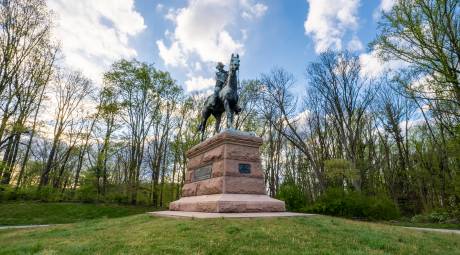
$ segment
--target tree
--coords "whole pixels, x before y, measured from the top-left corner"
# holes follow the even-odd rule
[[[385,59],[398,59],[407,63],[412,74],[418,80],[423,76],[426,82],[409,84],[406,89],[413,91],[418,97],[446,101],[455,105],[455,109],[449,113],[457,115],[460,104],[460,2],[456,0],[398,0],[390,12],[384,14],[380,25],[381,33],[373,43],[375,47]]]
[[[19,149],[20,141],[23,134],[28,134],[32,140],[35,125],[33,122],[32,127],[28,127],[27,123],[29,118],[34,112],[37,113],[41,106],[44,93],[51,77],[56,53],[56,49],[49,46],[49,48],[41,48],[35,49],[28,60],[24,62],[19,74],[14,83],[14,101],[15,107],[10,116],[4,119],[10,118],[10,123],[5,130],[7,135],[1,143],[6,143],[6,149],[3,158],[3,162],[6,166],[2,181],[3,184],[9,184],[13,169],[16,163]],[[22,174],[19,173],[19,180]],[[25,150],[30,151],[29,147]]]
[[[8,85],[12,83],[14,79],[20,71],[22,64],[35,49],[40,47],[49,43],[49,36],[51,25],[50,15],[44,0],[5,0],[0,2],[0,48],[1,52],[0,59],[0,95],[2,95]]]
[[[295,115],[297,106],[295,98],[290,91],[293,85],[294,79],[293,75],[282,69],[278,68],[273,70],[268,74],[263,74],[261,80],[264,87],[264,114],[266,119],[269,123],[269,128],[272,128],[285,138],[302,153],[312,166],[320,190],[325,190],[325,180],[321,169],[313,158],[311,148],[307,142],[304,135],[300,131],[296,125],[297,119]],[[281,154],[276,152],[272,155],[279,155]],[[276,146],[280,146],[280,139]],[[272,159],[276,159],[276,157],[272,157]]]
[[[120,112],[121,105],[117,100],[117,91],[115,87],[114,87],[107,84],[102,90],[99,97],[100,102],[99,102],[97,118],[101,121],[105,129],[102,136],[102,144],[98,150],[96,158],[96,163],[94,169],[95,173],[97,192],[99,196],[101,194],[105,195],[107,189],[108,181],[108,176],[107,163],[109,156],[109,152],[111,139],[113,134],[117,128],[117,119]]]
[[[40,108],[44,89],[48,83],[53,66],[57,48],[50,40],[51,19],[45,1],[39,0],[26,1],[22,0],[0,1],[0,108],[2,115],[0,122],[0,149],[4,149],[3,158],[0,169],[1,183],[6,184],[10,183],[13,172],[17,159],[22,135],[27,133],[32,138],[34,134],[27,125],[28,117]],[[19,177],[23,176],[21,170]]]
[[[78,113],[78,109],[81,105],[84,99],[88,96],[91,91],[91,82],[82,75],[82,73],[63,70],[59,70],[54,76],[53,87],[55,98],[56,108],[54,120],[54,128],[51,148],[44,168],[41,175],[40,180],[39,187],[46,186],[49,181],[49,175],[55,166],[56,154],[62,136],[67,127],[72,123],[74,115]]]
[[[106,82],[117,89],[118,94],[117,96],[121,106],[121,120],[127,125],[128,135],[127,137],[129,150],[128,183],[131,204],[136,204],[137,200],[137,193],[140,183],[141,166],[144,158],[144,151],[149,133],[153,125],[158,118],[157,114],[161,112],[162,98],[165,94],[172,93],[171,87],[176,86],[168,73],[157,70],[152,66],[135,60],[131,61],[122,60],[114,64],[111,70],[104,75]],[[166,147],[161,147],[162,156]],[[161,161],[155,166],[159,167]]]
[[[326,115],[332,119],[331,127],[334,129],[338,142],[336,149],[337,158],[341,158],[351,161],[354,169],[359,169],[361,177],[357,182],[353,183],[356,189],[360,189],[366,185],[366,178],[365,167],[360,165],[364,160],[362,153],[364,149],[364,128],[367,121],[367,110],[375,95],[373,91],[372,82],[360,76],[361,67],[358,57],[346,52],[339,53],[331,52],[327,52],[320,55],[320,61],[309,65],[307,69],[307,77],[310,88],[309,93],[317,94],[320,98],[319,101],[324,108]]]

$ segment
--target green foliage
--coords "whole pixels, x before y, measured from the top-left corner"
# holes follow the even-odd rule
[[[39,188],[41,189],[36,189],[36,198],[41,201],[52,202],[54,202],[63,201],[62,194],[59,189],[54,189],[54,188],[50,186],[47,186],[43,187]]]
[[[303,209],[305,211],[323,214],[354,218],[362,218],[374,220],[387,220],[399,218],[399,212],[397,207],[394,202],[387,197],[383,196],[366,196],[357,191],[350,191],[346,192],[341,189],[328,189],[325,194],[320,197],[320,199],[311,206]]]
[[[55,202],[72,202],[97,203],[130,204],[129,197],[127,192],[128,188],[125,184],[109,184],[102,190],[98,193],[97,182],[95,175],[91,172],[86,172],[80,179],[80,185],[75,190],[71,189],[66,190],[56,189],[51,186],[46,186],[39,189],[34,186],[29,186],[18,189],[9,185],[0,185],[0,201],[8,202],[19,201],[30,201]],[[149,206],[152,204],[151,191],[151,185],[146,183],[141,183],[137,193],[137,205],[144,206]],[[162,207],[167,208],[169,203],[177,199],[176,194],[179,189],[177,184],[172,184],[167,182],[162,185],[163,189]],[[158,190],[158,196],[161,190]],[[158,189],[162,188],[159,185]]]
[[[413,216],[410,221],[413,223],[436,223],[440,224],[449,223],[460,223],[460,219],[456,217],[455,213],[450,213],[446,211],[437,210],[430,213],[417,215]]]
[[[455,130],[455,136],[454,138],[449,140],[448,145],[448,152],[453,159],[452,161],[456,163],[452,167],[457,170],[452,174],[454,174],[453,179],[453,186],[454,194],[456,198],[457,205],[460,205],[460,125],[457,125],[457,126]],[[457,207],[452,210],[458,212],[458,217],[460,220],[460,206]]]
[[[4,201],[9,200],[14,196],[14,189],[8,185],[0,185],[0,201]]]
[[[81,186],[76,190],[76,198],[78,201],[85,202],[95,202],[99,200],[98,197],[97,186],[97,180],[93,172],[88,170],[88,174],[87,172],[84,177],[82,177],[80,182]]]
[[[36,199],[36,188],[30,188],[22,190],[16,190],[12,187],[8,185],[1,185],[0,188],[0,201],[18,200],[20,199],[31,200]]]
[[[49,203],[29,202],[9,202],[0,204],[0,225],[16,225],[39,224],[52,224],[71,223],[86,220],[102,218],[111,218],[122,217],[130,215],[142,213],[151,210],[151,208],[145,207],[139,207],[115,205],[97,204],[65,203]]]
[[[305,196],[299,186],[294,183],[295,182],[289,181],[285,181],[280,187],[277,196],[277,198],[284,201],[286,206],[286,209],[290,211],[298,211],[306,205],[306,200]]]
[[[125,191],[126,189],[125,185],[121,185],[111,184],[106,187],[106,192],[103,198],[104,202],[109,202],[121,204],[127,204],[129,203],[129,199]]]
[[[15,188],[9,185],[0,185],[0,201],[4,201],[27,200],[38,200],[46,202],[56,202],[64,200],[62,193],[60,191],[49,186],[38,189],[37,187],[29,187],[16,190]]]
[[[63,194],[58,190],[48,186],[47,187],[43,187],[39,189],[36,187],[28,187],[19,189],[15,189],[15,188],[9,185],[0,185],[0,201],[5,201],[28,200],[38,200],[46,202],[55,202],[65,200]]]
[[[355,169],[350,161],[343,159],[331,159],[324,161],[324,165],[326,172],[326,177],[328,178],[329,182],[333,184],[338,187],[342,187],[345,181],[352,182],[358,178],[358,173],[356,169]]]

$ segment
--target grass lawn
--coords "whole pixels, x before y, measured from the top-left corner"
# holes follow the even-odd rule
[[[460,235],[422,232],[387,225],[354,221],[322,216],[289,218],[251,219],[183,219],[152,217],[144,214],[115,218],[102,218],[44,228],[0,230],[0,254],[198,254],[444,254],[460,254]],[[2,221],[5,214],[0,207]],[[74,222],[82,218],[74,216]],[[119,210],[129,210],[121,206]],[[107,217],[115,216],[112,212]]]
[[[460,224],[440,223],[418,223],[399,221],[401,222],[397,222],[391,221],[393,222],[386,222],[389,224],[397,226],[413,227],[426,228],[448,229],[456,230],[460,230]]]
[[[152,211],[152,208],[144,207],[125,206],[98,204],[68,203],[51,203],[29,202],[15,202],[3,203],[0,203],[0,225],[17,225],[40,224],[53,224],[72,223],[85,220],[101,218],[111,218],[122,217],[130,215],[142,213],[148,211]]]

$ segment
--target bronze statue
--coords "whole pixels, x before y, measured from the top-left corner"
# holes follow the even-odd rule
[[[215,128],[215,132],[219,132],[222,113],[226,112],[227,122],[226,127],[229,129],[233,128],[233,120],[234,114],[238,114],[242,109],[238,106],[238,96],[237,92],[238,82],[239,59],[239,54],[233,55],[232,53],[228,72],[224,70],[224,65],[220,62],[217,64],[216,83],[213,95],[209,96],[206,100],[201,113],[202,120],[198,129],[201,133],[201,140],[204,140],[204,131],[205,133],[207,119],[212,115],[215,117],[216,121]]]
[[[217,103],[219,95],[219,93],[223,87],[228,76],[228,71],[224,70],[224,64],[223,64],[220,62],[219,61],[216,67],[217,70],[216,75],[216,82],[214,90],[213,99],[213,107]]]

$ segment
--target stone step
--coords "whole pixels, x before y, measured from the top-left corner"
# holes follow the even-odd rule
[[[213,213],[231,213],[254,212],[285,212],[285,205],[284,201],[277,200],[265,195],[241,194],[215,194],[213,195],[208,195],[185,197],[171,203],[169,209],[173,211],[208,212]]]

